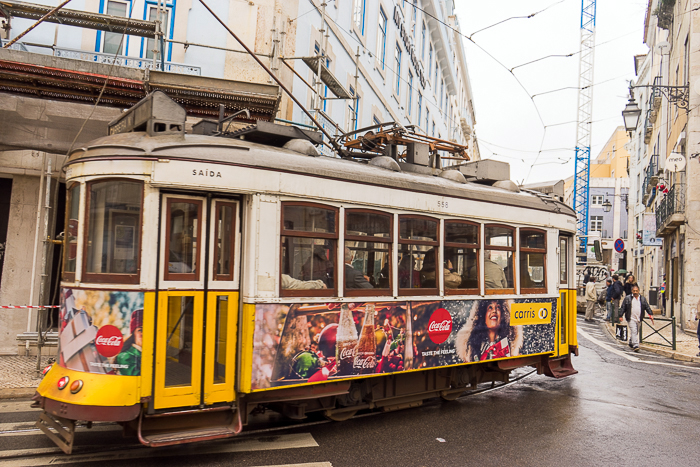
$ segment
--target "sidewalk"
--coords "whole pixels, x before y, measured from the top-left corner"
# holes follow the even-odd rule
[[[41,377],[37,373],[36,368],[37,356],[18,356],[0,356],[0,399],[23,398],[27,398],[33,396],[36,388],[41,381]],[[46,356],[42,358],[41,368],[43,369],[47,364],[50,357]]]
[[[689,334],[676,327],[676,349],[675,351],[665,342],[661,336],[652,333],[651,327],[657,330],[669,324],[667,321],[661,322],[656,318],[665,318],[662,316],[655,315],[656,322],[653,326],[648,318],[644,320],[643,330],[644,342],[640,344],[640,348],[670,358],[681,361],[700,363],[700,357],[697,356],[698,352],[698,337],[694,334]],[[671,326],[668,326],[658,333],[672,343],[672,331]],[[610,335],[615,339],[615,329],[614,325],[601,319]],[[623,316],[621,324],[626,325],[627,323]]]

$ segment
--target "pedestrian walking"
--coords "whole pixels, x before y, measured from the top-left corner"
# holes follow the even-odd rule
[[[610,322],[612,318],[612,303],[613,281],[609,276],[606,280],[605,301],[607,314],[605,320]]]
[[[618,280],[619,276],[616,274],[612,276],[613,281],[612,286],[613,289],[611,293],[611,322],[621,321],[619,311],[620,300],[624,291],[622,283]]]
[[[660,287],[660,292],[662,300],[662,315],[666,316],[666,286],[667,288],[666,281],[666,276],[664,273],[663,277],[663,281]]]
[[[624,288],[625,296],[632,295],[632,287],[636,285],[638,285],[633,274],[629,274],[626,279],[624,283]]]
[[[591,276],[588,283],[586,285],[585,290],[586,304],[585,321],[590,322],[594,321],[593,318],[596,304],[597,300],[597,295],[595,287],[595,276]]]
[[[646,312],[648,314],[653,324],[654,321],[652,311],[645,297],[640,295],[638,284],[631,287],[631,295],[626,296],[621,307],[621,311],[624,315],[629,327],[629,345],[635,352],[639,352],[639,328],[640,324],[643,320]]]

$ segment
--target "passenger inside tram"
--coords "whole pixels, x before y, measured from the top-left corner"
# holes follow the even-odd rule
[[[434,248],[432,248],[426,252],[423,263],[423,266],[420,272],[420,278],[422,287],[429,288],[437,288],[436,269],[436,252]],[[462,278],[459,274],[452,272],[452,263],[448,258],[445,262],[443,269],[445,288],[459,288],[462,282]]]
[[[345,266],[344,270],[345,278],[345,288],[350,289],[365,289],[374,288],[372,284],[369,281],[369,277],[365,275],[361,272],[354,268],[352,264],[354,253],[346,245],[344,254],[345,260]]]

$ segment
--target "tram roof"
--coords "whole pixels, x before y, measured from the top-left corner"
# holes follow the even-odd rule
[[[397,172],[359,162],[326,156],[310,156],[286,149],[251,142],[244,140],[189,134],[184,136],[170,135],[153,137],[144,132],[131,132],[107,136],[84,144],[71,152],[67,165],[94,160],[139,160],[166,159],[249,167],[308,176],[339,180],[409,191],[426,193],[558,213],[575,216],[572,208],[553,197],[528,190],[522,190],[518,193],[505,189],[473,182],[461,183],[440,177],[405,171]]]

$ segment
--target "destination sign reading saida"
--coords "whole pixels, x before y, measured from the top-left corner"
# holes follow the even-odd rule
[[[549,324],[551,323],[552,308],[552,302],[534,302],[532,303],[513,303],[510,307],[510,321],[511,325],[526,325]]]

